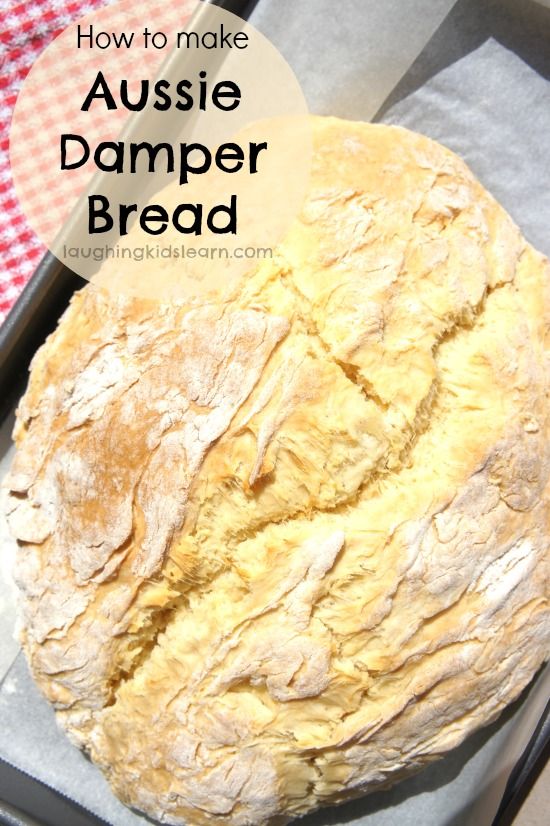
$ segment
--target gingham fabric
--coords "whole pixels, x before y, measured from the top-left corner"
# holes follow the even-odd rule
[[[28,224],[19,206],[11,178],[8,150],[9,144],[9,130],[13,109],[19,88],[31,66],[48,43],[72,21],[102,5],[110,0],[76,0],[72,3],[65,0],[30,0],[18,3],[11,0],[0,0],[0,241],[0,323],[3,321],[45,251],[44,247]]]
[[[123,106],[115,112],[94,110],[92,118],[80,109],[80,103],[90,89],[90,81],[104,65],[105,51],[85,48],[74,63],[74,31],[68,31],[48,53],[17,106],[17,118],[12,117],[18,94],[30,69],[50,42],[73,22],[91,14],[99,31],[138,31],[147,23],[150,30],[177,31],[184,26],[195,7],[195,0],[148,0],[145,9],[133,0],[77,0],[65,3],[60,0],[31,0],[21,3],[0,0],[0,81],[2,92],[0,115],[1,130],[0,163],[0,324],[4,319],[45,251],[45,247],[25,217],[13,184],[13,167],[17,172],[17,190],[24,202],[25,212],[44,240],[55,238],[94,170],[88,164],[62,177],[58,175],[58,132],[60,123],[69,132],[85,135],[92,145],[102,140],[116,140],[129,115]],[[114,76],[127,79],[131,88],[139,88],[142,76],[155,77],[166,55],[162,48],[119,48],[109,53],[109,66]],[[13,143],[10,168],[9,148],[10,126]]]

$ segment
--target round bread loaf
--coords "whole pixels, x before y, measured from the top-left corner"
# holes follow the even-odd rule
[[[527,244],[512,221],[454,154],[428,139],[399,128],[318,118],[314,122],[315,147],[311,188],[301,214],[271,260],[261,262],[230,297],[192,307],[113,298],[90,286],[75,296],[58,328],[35,357],[15,430],[18,449],[9,480],[10,523],[20,545],[15,568],[22,608],[21,637],[34,676],[73,741],[89,753],[123,801],[168,824],[280,824],[321,805],[340,802],[394,781],[460,743],[467,734],[490,721],[521,692],[548,654],[549,420],[549,263]]]

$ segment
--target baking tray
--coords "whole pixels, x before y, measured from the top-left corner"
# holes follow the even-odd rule
[[[529,191],[540,215],[522,215],[526,195],[516,179],[501,173],[507,158],[509,135],[492,136],[492,164],[483,168],[483,157],[479,157],[481,123],[467,131],[460,119],[467,118],[467,95],[458,110],[446,111],[443,100],[449,71],[463,61],[465,73],[472,70],[472,54],[480,66],[487,65],[487,44],[494,43],[524,63],[550,89],[550,11],[528,0],[460,0],[372,119],[400,123],[439,138],[461,154],[520,224],[531,241],[549,255],[550,245],[546,228],[550,214],[549,194]],[[366,20],[359,0],[350,0],[336,10],[333,0],[295,3],[290,0],[259,0],[258,5],[235,1],[216,3],[244,16],[269,36],[295,69],[313,111],[358,119],[371,117],[372,100],[360,94],[361,77],[366,71],[360,50]],[[47,253],[0,330],[0,399],[2,417],[8,414],[23,387],[30,358],[57,322],[72,293],[86,282]],[[84,826],[105,822],[72,800],[0,760],[0,823]],[[472,819],[471,811],[457,826],[508,826],[550,753],[550,707],[543,704],[543,711],[534,721],[522,718],[526,745],[517,749],[519,757],[498,784],[494,819]],[[531,690],[507,712],[499,722],[477,734],[437,764],[452,775],[491,739],[533,703]],[[380,792],[372,795],[366,809],[361,802],[337,810],[337,816],[323,814],[321,823],[356,822],[357,813],[382,811],[390,793]],[[505,78],[481,77],[483,88],[481,95],[497,108],[512,95]],[[401,798],[430,787],[434,775],[431,767],[414,779],[399,786]],[[525,135],[525,153],[543,178],[548,167]],[[446,131],[451,120],[455,126],[451,142]],[[538,693],[546,691],[543,676],[538,679]],[[480,790],[487,785],[485,777],[479,777]],[[313,825],[316,816],[304,819]],[[535,93],[533,105],[541,104]],[[512,152],[512,173],[516,159]],[[494,89],[495,82],[505,88]]]

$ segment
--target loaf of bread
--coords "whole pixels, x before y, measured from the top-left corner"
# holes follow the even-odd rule
[[[459,159],[440,144],[399,128],[319,118],[314,121],[315,150],[310,191],[301,213],[271,259],[257,264],[230,297],[191,306],[112,297],[91,285],[76,295],[58,327],[35,357],[14,433],[18,449],[9,479],[9,521],[20,544],[15,571],[21,602],[21,638],[34,677],[69,735],[101,767],[121,800],[169,824],[281,824],[322,805],[338,803],[393,782],[459,744],[470,732],[494,719],[526,686],[548,654],[549,494],[549,266]]]

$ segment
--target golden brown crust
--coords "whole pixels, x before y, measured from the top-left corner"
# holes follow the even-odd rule
[[[91,753],[123,800],[168,823],[274,824],[387,783],[456,745],[516,697],[548,654],[548,507],[550,463],[548,399],[549,264],[524,241],[514,224],[453,153],[421,136],[397,128],[315,119],[316,148],[311,191],[302,213],[274,258],[254,271],[240,292],[212,307],[157,307],[143,302],[108,299],[92,287],[81,292],[35,360],[16,426],[17,454],[10,478],[10,524],[21,542],[16,574],[21,591],[24,646],[36,679],[72,738]]]

